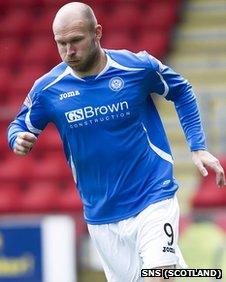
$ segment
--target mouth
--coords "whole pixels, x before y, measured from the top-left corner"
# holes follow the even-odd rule
[[[80,60],[69,60],[68,63],[79,63]]]
[[[72,61],[73,60],[67,62],[67,63],[70,67],[74,68],[72,67],[76,67],[79,66],[80,62],[79,60],[74,60]]]

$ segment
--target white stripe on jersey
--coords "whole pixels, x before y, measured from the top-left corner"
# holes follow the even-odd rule
[[[157,73],[159,76],[161,80],[164,85],[165,89],[163,94],[161,95],[164,97],[166,97],[169,91],[169,88],[167,84],[162,75],[158,72]]]
[[[154,145],[150,140],[148,135],[147,130],[144,125],[142,122],[142,124],[143,128],[147,137],[148,142],[150,147],[151,147],[153,151],[163,159],[171,163],[171,164],[175,164],[174,163],[173,159],[171,155],[165,152],[159,148]]]
[[[32,133],[39,134],[43,131],[41,130],[36,128],[31,124],[30,117],[30,110],[29,110],[26,115],[25,120],[26,125],[27,127]]]
[[[53,81],[43,88],[43,90],[45,90],[59,81],[65,76],[71,72],[70,69],[70,67],[67,67],[61,75],[60,75]]]

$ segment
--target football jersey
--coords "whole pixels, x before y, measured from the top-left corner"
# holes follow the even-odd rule
[[[97,75],[82,77],[76,76],[72,69],[63,62],[35,82],[20,111],[9,127],[8,135],[10,148],[13,148],[18,132],[28,131],[38,136],[49,122],[54,123],[61,137],[65,154],[72,171],[80,195],[84,206],[84,213],[86,221],[90,224],[100,224],[116,222],[134,216],[151,204],[172,197],[178,189],[178,185],[173,175],[173,159],[164,129],[160,118],[153,100],[155,94],[161,95],[166,99],[174,102],[184,132],[191,150],[206,149],[205,140],[195,96],[190,84],[181,76],[144,51],[136,54],[126,50],[105,50],[107,61],[105,68]]]

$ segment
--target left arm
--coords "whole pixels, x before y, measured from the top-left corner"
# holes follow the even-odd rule
[[[182,79],[181,84],[183,85],[178,84],[176,92],[177,94],[171,98],[175,105],[176,110],[181,124],[190,147],[192,154],[192,160],[197,167],[200,172],[203,176],[207,176],[208,172],[206,168],[209,168],[214,170],[216,174],[216,183],[218,187],[222,187],[226,184],[225,179],[224,171],[218,159],[208,152],[206,146],[205,141],[205,137],[202,125],[199,111],[195,95],[190,84],[185,80]]]
[[[192,159],[194,163],[197,167],[203,176],[208,176],[207,167],[214,170],[216,174],[216,182],[218,187],[222,187],[226,185],[225,178],[224,170],[220,164],[219,160],[207,151],[205,137],[203,129],[199,111],[198,106],[195,95],[190,84],[182,76],[178,74],[168,67],[163,65],[155,59],[154,63],[154,67],[156,72],[154,76],[156,88],[154,91],[159,94],[164,96],[167,100],[171,100],[174,104],[182,127],[192,153]]]

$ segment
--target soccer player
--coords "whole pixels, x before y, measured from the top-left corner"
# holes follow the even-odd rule
[[[177,244],[179,211],[176,195],[178,185],[173,175],[173,160],[169,145],[159,116],[150,94],[155,93],[174,103],[192,154],[193,161],[203,176],[207,176],[207,167],[216,171],[216,184],[222,188],[225,183],[224,171],[217,159],[206,150],[205,139],[195,98],[191,85],[178,74],[144,51],[136,54],[126,50],[112,50],[102,49],[100,45],[102,30],[91,8],[83,3],[74,2],[65,5],[58,11],[53,22],[53,33],[62,62],[35,82],[16,118],[10,125],[8,133],[9,144],[16,155],[27,155],[35,143],[38,136],[44,129],[48,122],[53,122],[59,131],[67,160],[72,170],[84,207],[84,214],[91,237],[100,255],[107,280],[113,282],[151,281],[149,278],[141,278],[141,268],[174,268],[177,264],[186,267]],[[154,278],[152,281],[163,281],[163,278]]]

